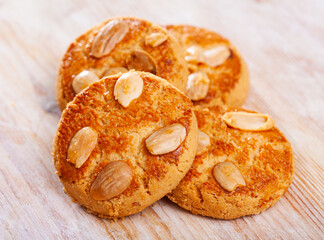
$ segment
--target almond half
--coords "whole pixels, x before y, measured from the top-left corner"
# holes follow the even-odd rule
[[[155,132],[148,137],[145,142],[146,146],[150,153],[154,155],[158,155],[167,153],[171,152],[175,150],[179,147],[186,137],[186,130],[185,128],[182,124],[176,123],[160,129]]]
[[[167,40],[168,36],[162,33],[153,33],[145,37],[145,45],[152,46],[152,47],[156,47],[160,45]]]
[[[229,162],[221,162],[216,165],[213,170],[213,174],[218,183],[222,186],[221,187],[228,191],[234,191],[237,187],[242,186],[246,186],[245,180],[244,179],[240,171],[239,170],[233,163]]]
[[[204,63],[212,67],[216,67],[224,63],[231,55],[231,49],[225,46],[220,46],[212,48],[208,50],[204,50],[200,47],[196,46],[192,46],[188,48],[187,48],[185,52],[185,59],[187,62],[194,63]]]
[[[90,55],[99,58],[109,54],[111,51],[116,45],[118,43],[123,39],[129,30],[129,26],[128,25],[125,21],[119,20],[111,20],[103,27],[101,29],[97,35],[95,37],[92,43]]]
[[[129,106],[129,105],[133,100],[138,98],[141,94],[143,90],[143,79],[134,72],[131,71],[122,75],[116,82],[114,88],[114,96],[117,101],[125,108]]]
[[[274,121],[271,117],[270,115],[266,114],[253,113],[243,112],[227,112],[222,116],[222,120],[228,125],[234,128],[247,131],[263,131],[268,130],[274,127]]]
[[[90,127],[84,127],[75,134],[70,143],[68,150],[67,157],[67,161],[75,165],[76,168],[80,168],[89,157],[96,145],[98,140],[98,135],[96,131]]]
[[[100,171],[98,175],[92,184],[90,188],[90,196],[95,200],[108,200],[119,195],[128,188],[131,182],[132,178],[132,170],[125,162],[119,161],[113,161]]]
[[[210,146],[210,138],[207,134],[200,130],[198,130],[198,144],[197,151],[196,155],[200,155],[207,151],[209,146]]]
[[[127,69],[123,67],[112,67],[114,68],[109,68],[109,69],[105,71],[102,77],[104,77],[112,75],[119,73],[124,73],[128,72],[128,69]]]
[[[194,63],[204,62],[205,60],[203,53],[202,48],[194,45],[186,49],[185,54],[185,59],[187,62]]]
[[[203,99],[207,96],[210,81],[208,77],[205,73],[200,72],[196,72],[189,75],[187,85],[186,91],[186,95],[192,100],[195,101]]]
[[[204,58],[204,62],[208,65],[212,67],[216,67],[224,63],[231,55],[231,51],[228,47],[224,46],[219,46],[205,51],[203,52]]]
[[[156,74],[156,66],[152,57],[146,52],[142,50],[135,50],[131,52],[129,58],[128,58],[126,63],[127,67],[129,70],[133,69],[137,71],[140,71],[149,72],[153,74]]]
[[[84,89],[90,85],[92,83],[99,81],[99,77],[93,72],[92,71],[84,70],[74,77],[73,82],[72,80],[72,85],[74,92],[78,94],[79,93]]]

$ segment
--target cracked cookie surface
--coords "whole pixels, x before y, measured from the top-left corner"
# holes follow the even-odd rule
[[[88,211],[105,218],[116,218],[130,215],[139,212],[162,197],[176,187],[189,169],[196,153],[198,133],[196,119],[192,109],[192,103],[185,95],[166,81],[150,73],[134,72],[143,79],[143,90],[140,96],[131,102],[127,108],[120,105],[113,95],[116,81],[122,76],[122,73],[107,77],[91,85],[76,96],[63,112],[56,134],[53,145],[53,156],[57,174],[64,186],[65,192],[77,203],[84,206]],[[127,189],[120,194],[108,200],[94,200],[90,194],[91,186],[101,170],[114,161],[121,161],[127,164],[132,172],[132,179]],[[144,141],[154,132],[164,127],[175,123],[181,124],[186,130],[186,137],[177,149],[168,153],[159,155],[152,155],[148,150]],[[80,168],[67,161],[67,153],[72,138],[79,130],[88,127],[97,132],[97,142],[89,157]]]
[[[211,66],[199,61],[195,62],[187,61],[190,74],[201,72],[207,75],[209,79],[209,88],[206,96],[200,100],[194,101],[194,105],[209,105],[213,100],[218,98],[221,99],[224,104],[234,107],[238,107],[242,105],[247,97],[249,86],[249,77],[248,68],[245,62],[237,50],[229,41],[218,34],[209,30],[203,28],[186,25],[169,25],[165,28],[179,41],[184,53],[190,48],[195,47],[204,50],[210,50],[222,46],[229,48],[230,54],[228,58],[217,66]]]
[[[196,157],[191,168],[185,177],[176,188],[168,196],[169,199],[193,213],[220,219],[232,219],[248,215],[257,214],[267,209],[276,203],[287,190],[293,180],[294,167],[293,152],[290,144],[279,130],[275,127],[265,131],[244,131],[230,127],[222,119],[222,115],[226,112],[238,111],[251,112],[242,109],[230,108],[218,105],[209,108],[195,107],[195,112],[198,124],[198,128],[210,137],[210,145],[206,151]],[[234,164],[244,179],[243,183],[232,191],[225,190],[214,177],[213,172],[215,165],[222,162],[229,162]],[[223,178],[222,181],[228,181]]]
[[[163,28],[146,20],[128,17],[115,17],[99,24],[77,38],[68,48],[61,61],[57,77],[56,86],[56,92],[58,104],[62,111],[68,102],[72,101],[76,93],[73,87],[73,79],[84,71],[90,71],[96,74],[99,79],[105,76],[110,71],[117,73],[123,69],[130,70],[134,68],[139,71],[153,70],[156,75],[165,79],[182,91],[185,90],[188,74],[188,67],[184,59],[182,51],[176,39],[172,36]],[[102,56],[92,53],[94,42],[104,41],[105,37],[99,38],[95,38],[107,24],[114,21],[124,23],[128,28],[121,37],[117,39],[112,36],[106,45],[115,41],[116,44],[112,44],[112,49],[106,54]],[[156,40],[152,45],[152,36],[163,36],[163,42]],[[143,66],[143,64],[133,60],[142,60],[149,66]],[[113,33],[118,32],[118,29]]]

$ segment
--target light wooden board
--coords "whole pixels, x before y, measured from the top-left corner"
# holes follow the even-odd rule
[[[211,0],[161,1],[143,0],[139,1],[31,0],[0,0],[0,226],[0,239],[187,239],[324,239],[323,194],[324,142],[324,1],[215,1]],[[100,219],[89,214],[77,205],[72,203],[63,192],[52,163],[51,152],[51,143],[60,115],[55,99],[55,78],[59,61],[70,42],[81,33],[104,19],[117,15],[136,16],[161,24],[183,23],[196,25],[212,29],[231,39],[246,59],[251,72],[251,91],[244,107],[271,114],[280,128],[291,142],[295,153],[296,172],[293,184],[283,198],[273,207],[262,214],[230,221],[225,221],[192,215],[178,207],[167,199],[163,199],[140,213],[115,222]]]

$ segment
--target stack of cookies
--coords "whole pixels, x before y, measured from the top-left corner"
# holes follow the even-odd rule
[[[57,101],[63,113],[56,132],[53,147],[54,164],[65,191],[73,201],[83,206],[90,212],[100,217],[114,219],[137,213],[165,196],[183,208],[193,213],[220,219],[232,219],[261,212],[275,204],[286,191],[293,180],[294,164],[291,145],[277,128],[271,116],[238,108],[246,101],[249,85],[249,76],[246,64],[234,46],[226,39],[215,33],[205,29],[183,25],[162,27],[144,20],[130,17],[120,17],[108,20],[94,27],[76,39],[70,46],[62,59],[57,78]]]

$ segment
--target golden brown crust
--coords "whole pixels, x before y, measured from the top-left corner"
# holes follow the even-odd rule
[[[115,67],[126,67],[126,62],[129,57],[132,50],[143,50],[151,55],[157,67],[157,71],[156,75],[165,79],[177,87],[181,91],[185,90],[188,74],[187,65],[183,58],[183,54],[178,43],[166,30],[159,26],[142,19],[127,17],[121,17],[108,20],[99,24],[77,38],[69,47],[62,59],[57,77],[56,92],[57,90],[57,101],[62,111],[65,108],[67,103],[71,101],[75,95],[72,86],[72,81],[75,76],[83,70],[92,70],[101,78],[103,73],[110,68]],[[95,36],[102,27],[110,21],[115,19],[119,19],[128,23],[130,29],[123,39],[120,41],[108,55],[100,58],[90,56],[91,45]],[[145,36],[154,32],[159,32],[167,35],[167,40],[158,46],[154,47],[145,45]]]
[[[56,134],[53,145],[53,153],[54,163],[59,177],[65,188],[66,193],[76,202],[86,207],[88,211],[105,218],[114,218],[126,216],[140,211],[162,197],[176,187],[189,169],[194,158],[197,145],[197,127],[196,118],[192,110],[192,103],[186,96],[166,81],[152,74],[141,72],[136,72],[144,80],[144,87],[141,96],[133,101],[127,108],[123,108],[114,98],[113,93],[114,85],[121,74],[113,75],[93,84],[76,96],[63,112]],[[118,196],[106,201],[94,201],[89,194],[90,187],[98,173],[102,169],[111,161],[125,161],[133,171],[133,179],[128,189]],[[145,146],[145,139],[156,130],[171,123],[180,123],[187,129],[187,137],[177,150],[163,155],[154,156],[149,153]],[[70,141],[77,131],[86,126],[90,126],[98,132],[98,143],[87,161],[78,169],[72,164],[66,161],[66,156]]]
[[[207,96],[202,100],[193,102],[196,105],[204,105],[208,104],[216,98],[220,98],[225,105],[236,107],[242,105],[246,99],[249,87],[249,74],[247,66],[245,62],[236,49],[229,41],[218,34],[206,29],[187,25],[168,25],[166,27],[169,32],[177,38],[184,51],[189,47],[194,46],[199,46],[205,49],[209,49],[220,45],[229,47],[232,51],[230,58],[225,61],[222,65],[216,67],[212,67],[205,64],[199,63],[198,64],[188,63],[190,73],[198,71],[206,72],[210,80],[209,90]]]
[[[211,146],[207,152],[195,158],[193,165],[186,176],[175,189],[168,195],[169,199],[193,213],[221,219],[232,219],[247,215],[260,213],[275,204],[286,191],[292,182],[294,170],[293,152],[290,144],[279,130],[275,127],[267,131],[252,132],[235,129],[227,126],[225,122],[221,119],[222,114],[229,111],[246,111],[246,110],[215,105],[214,107],[207,108],[195,107],[195,112],[197,119],[199,129],[210,136]],[[229,161],[236,165],[245,179],[246,186],[242,186],[231,192],[224,190],[215,179],[212,174],[213,169],[216,164],[224,161]]]

